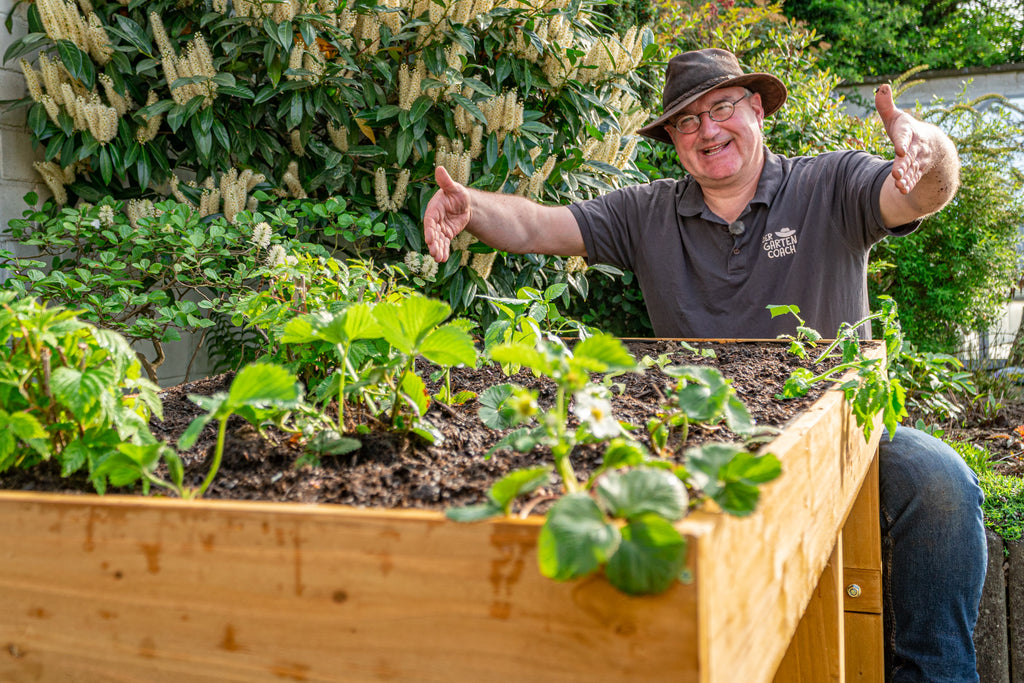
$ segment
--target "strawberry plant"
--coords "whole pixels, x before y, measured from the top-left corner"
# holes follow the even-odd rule
[[[452,313],[448,303],[420,296],[413,296],[402,300],[377,304],[373,310],[373,315],[398,362],[394,365],[395,373],[386,380],[391,387],[390,398],[390,424],[396,428],[408,428],[433,442],[441,435],[423,418],[430,403],[424,380],[415,371],[415,360],[420,356],[444,368],[460,365],[474,367],[477,362],[477,353],[471,337],[460,324],[452,323],[441,325]],[[411,419],[403,414],[403,405],[411,411]]]
[[[668,366],[662,368],[662,372],[677,379],[677,383],[663,405],[659,415],[648,422],[647,427],[654,451],[664,458],[673,455],[687,440],[690,422],[696,422],[711,425],[724,421],[732,431],[748,440],[761,440],[779,431],[771,428],[759,427],[755,425],[746,406],[737,396],[729,381],[717,369],[704,366]]]
[[[85,469],[94,487],[102,493],[107,483],[100,465],[122,445],[141,446],[155,443],[147,425],[150,414],[160,415],[161,407],[156,385],[143,377],[139,359],[123,337],[81,321],[75,311],[59,307],[46,308],[33,299],[21,297],[14,291],[0,291],[0,472],[13,467],[28,467],[51,459],[59,463],[63,477]]]
[[[193,488],[185,485],[183,465],[175,450],[165,443],[122,444],[99,466],[98,471],[115,485],[126,486],[141,480],[146,491],[152,484],[167,489],[182,498],[199,498],[206,492],[216,476],[223,457],[228,418],[237,414],[258,429],[269,421],[281,422],[300,401],[301,393],[295,377],[279,366],[257,363],[245,367],[235,377],[227,393],[218,393],[211,396],[194,395],[189,398],[208,412],[194,419],[179,439],[177,445],[180,450],[187,450],[194,445],[204,427],[213,420],[217,422],[217,439],[208,472],[199,486]],[[164,479],[156,473],[161,460],[166,463],[169,479]]]
[[[640,368],[619,340],[598,332],[569,349],[562,341],[535,337],[535,347],[520,343],[501,343],[490,350],[491,359],[503,364],[513,360],[552,380],[556,388],[555,405],[542,413],[535,392],[510,384],[496,385],[482,394],[480,416],[485,424],[497,430],[536,420],[536,427],[513,430],[494,446],[491,452],[508,447],[524,453],[540,446],[551,449],[554,465],[515,471],[493,484],[484,503],[448,510],[448,516],[459,521],[472,521],[509,513],[514,500],[549,484],[552,470],[559,472],[564,493],[547,512],[538,541],[538,564],[543,575],[558,580],[577,579],[602,569],[611,583],[629,595],[663,592],[676,580],[685,579],[686,542],[672,524],[686,514],[690,500],[684,481],[690,481],[729,514],[744,515],[752,512],[759,498],[758,484],[772,480],[781,473],[780,461],[771,454],[756,456],[732,444],[708,444],[685,451],[686,467],[650,455],[645,447],[629,437],[613,415],[606,388],[590,381],[590,373],[621,373]],[[691,418],[713,423],[724,419],[738,434],[764,435],[755,428],[748,412],[719,372],[708,368],[678,366],[669,371],[680,380],[675,395],[651,430],[652,442],[663,456],[670,430],[686,426]],[[577,444],[606,442],[602,464],[586,482],[578,481],[570,459]],[[576,430],[567,428],[570,412],[579,420]]]

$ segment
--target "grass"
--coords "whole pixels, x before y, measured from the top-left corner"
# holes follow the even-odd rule
[[[990,454],[986,449],[964,442],[948,442],[950,446],[960,454],[968,465],[979,476],[979,483],[985,495],[985,500],[982,507],[986,527],[990,529],[1006,540],[1020,540],[1024,535],[1024,478],[999,474],[993,471],[989,462]]]

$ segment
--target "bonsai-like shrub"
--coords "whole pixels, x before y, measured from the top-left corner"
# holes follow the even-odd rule
[[[325,254],[323,246],[298,242],[293,236],[310,226],[301,206],[310,200],[286,202],[270,213],[242,211],[231,222],[221,214],[205,218],[187,204],[169,200],[155,204],[147,200],[118,201],[107,197],[96,205],[83,204],[78,208],[57,208],[48,202],[42,209],[26,209],[23,218],[10,221],[10,236],[37,253],[19,258],[0,251],[0,264],[12,273],[2,286],[25,297],[36,297],[48,304],[68,306],[78,310],[82,319],[125,336],[130,342],[145,341],[153,343],[155,358],[139,356],[151,380],[156,381],[156,372],[164,360],[163,343],[180,339],[182,331],[207,331],[215,325],[217,314],[226,313],[231,300],[260,287],[268,268],[284,258],[289,249]],[[336,200],[315,205],[318,213],[331,219],[332,231],[355,230],[369,219],[346,213],[344,203]],[[307,205],[306,211],[316,220],[321,220]],[[32,205],[38,200],[31,194],[27,198]]]

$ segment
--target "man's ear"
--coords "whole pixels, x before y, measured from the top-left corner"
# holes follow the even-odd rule
[[[759,126],[762,126],[765,118],[765,113],[760,93],[754,92],[750,98],[749,97],[750,104],[758,120]]]

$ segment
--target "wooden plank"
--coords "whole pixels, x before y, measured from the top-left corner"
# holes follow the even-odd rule
[[[244,681],[493,680],[497,672],[512,671],[528,680],[561,681],[578,677],[605,681],[696,680],[696,585],[678,585],[659,598],[628,598],[600,579],[564,584],[544,579],[536,569],[535,542],[539,522],[514,520],[481,524],[451,524],[438,514],[403,512],[376,513],[326,506],[51,496],[6,493],[0,500],[0,598],[6,617],[0,621],[0,640],[20,654],[0,659],[0,680],[74,681]]]
[[[844,607],[846,611],[847,641],[845,670],[848,681],[859,683],[882,683],[884,674],[882,603],[881,540],[879,514],[878,461],[875,457],[843,530],[844,572]]]
[[[882,656],[883,636],[883,625],[881,615],[846,611],[844,620],[846,660],[846,683],[884,683],[884,660]]]
[[[796,633],[774,678],[775,683],[829,683],[842,683],[846,680],[844,664],[845,650],[843,608],[842,543],[839,539],[822,575],[809,605],[800,622]]]
[[[878,461],[874,459],[866,476],[865,484],[860,491],[843,529],[844,563],[846,568],[869,569],[881,569],[881,533],[880,528],[878,478]]]
[[[702,547],[705,555],[697,559],[698,566],[729,569],[705,573],[698,586],[703,646],[709,649],[702,659],[713,673],[701,681],[772,681],[837,541],[839,531],[848,515],[875,454],[881,430],[876,426],[870,442],[865,442],[841,394],[831,391],[767,448],[782,455],[784,474],[780,479],[764,487],[761,504],[755,514],[743,519],[724,517]]]
[[[440,513],[356,510],[340,506],[0,493],[0,643],[7,644],[9,656],[0,657],[0,681],[258,681],[491,680],[495,679],[635,681],[770,682],[824,571],[875,452],[879,431],[865,444],[841,394],[830,391],[765,449],[781,457],[785,476],[764,487],[759,511],[744,519],[704,510],[678,524],[690,543],[689,566],[696,580],[656,597],[628,598],[599,578],[562,585],[543,578],[536,569],[535,543],[540,520],[508,520],[470,525],[448,522]]]
[[[844,595],[844,607],[846,611],[874,614],[882,614],[881,569],[861,569],[845,568],[844,573],[844,582],[845,586]]]

